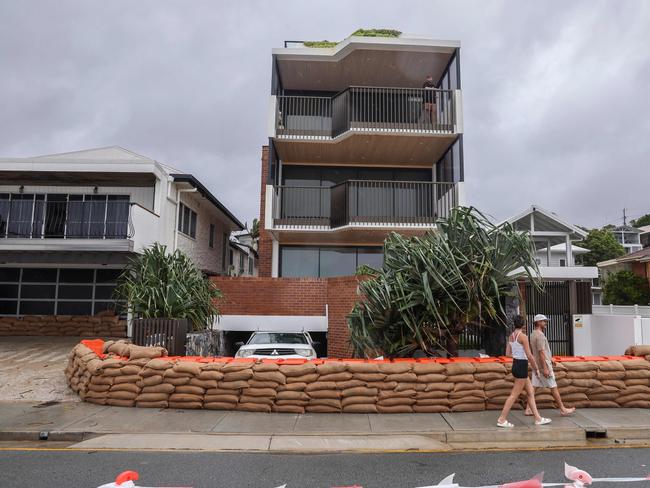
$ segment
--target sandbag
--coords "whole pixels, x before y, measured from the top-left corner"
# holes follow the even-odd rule
[[[454,384],[452,383],[428,383],[425,389],[425,391],[444,391],[449,392],[453,390],[454,388]]]
[[[184,409],[201,409],[203,408],[203,404],[201,401],[185,402],[169,401],[168,404],[169,408]]]
[[[366,382],[354,379],[350,380],[340,382],[336,382],[336,388],[342,391],[343,390],[351,388],[366,386],[367,384]]]
[[[177,373],[183,373],[188,374],[194,377],[196,377],[201,373],[202,369],[202,363],[197,362],[193,361],[178,361],[173,367],[173,371]]]
[[[629,369],[631,370],[626,370],[625,375],[625,380],[630,379],[646,379],[650,378],[650,370],[644,369]]]
[[[503,375],[505,374],[505,368],[503,363],[495,362],[479,362],[474,364],[475,366],[475,374],[496,373]]]
[[[341,382],[351,380],[353,377],[352,373],[346,372],[342,372],[338,373],[334,373],[325,375],[319,375],[319,381],[326,382],[331,382],[329,381],[337,382]]]
[[[267,374],[269,373],[261,373],[263,372],[256,373],[251,369],[243,369],[238,371],[228,372],[225,373],[222,381],[228,382],[241,381],[246,381],[252,378],[255,374],[260,375]],[[256,376],[258,379],[259,381],[259,376]]]
[[[312,383],[307,384],[305,391],[310,392],[320,390],[334,390],[338,388],[335,382],[323,382],[317,381]]]
[[[446,374],[446,369],[444,365],[434,362],[417,362],[413,364],[412,369],[413,372],[418,375],[437,374]]]
[[[508,389],[512,389],[513,384],[512,382],[508,382],[502,379],[498,379],[500,380],[489,381],[486,383],[484,388],[486,391],[495,390]]]
[[[603,372],[612,371],[624,371],[625,369],[621,361],[611,360],[613,361],[601,361],[597,363],[599,371]]]
[[[167,359],[161,359],[157,358],[149,360],[146,364],[146,368],[157,370],[166,370],[173,367],[174,363]]]
[[[121,391],[109,391],[106,395],[108,399],[123,400],[135,400],[138,394],[137,392]]]
[[[248,381],[249,387],[254,388],[270,388],[276,390],[280,389],[279,388],[280,384],[270,381],[257,381],[253,379]]]
[[[104,401],[106,405],[114,406],[127,407],[132,407],[135,405],[135,401],[132,399],[129,400],[125,399],[108,398]]]
[[[640,385],[645,386],[649,386],[650,384],[650,379],[646,378],[642,378],[638,379],[625,379],[625,383],[626,387],[633,386],[638,386]]]
[[[274,361],[263,360],[262,362],[254,364],[253,371],[260,372],[266,372],[277,371],[281,368],[278,363]]]
[[[597,363],[593,362],[585,361],[586,362],[578,361],[568,361],[562,363],[568,372],[578,372],[597,371],[598,369]]]
[[[450,407],[435,405],[416,405],[418,404],[412,406],[413,411],[417,413],[445,413],[450,411]]]
[[[592,388],[600,386],[601,384],[598,380],[590,379],[571,379],[571,385],[574,386],[585,388]]]
[[[416,399],[435,399],[448,398],[448,393],[449,392],[437,390],[439,391],[433,391],[417,392],[415,396]]]
[[[406,373],[388,374],[386,378],[386,381],[407,382],[410,383],[414,383],[418,381],[418,376],[414,373],[408,372]]]
[[[395,405],[393,406],[377,405],[377,409],[378,413],[392,414],[405,413],[413,413],[413,407],[406,405]]]
[[[449,407],[451,403],[448,399],[444,398],[430,398],[426,399],[417,399],[415,404],[420,406],[427,405],[433,405]]]
[[[190,386],[194,386],[202,388],[206,390],[210,388],[217,388],[218,386],[218,381],[216,380],[202,380],[198,378],[191,378],[189,384]]]
[[[485,392],[482,390],[464,390],[462,391],[458,391],[450,392],[448,398],[453,399],[475,398],[479,398],[483,400],[486,398]]]
[[[379,381],[375,382],[369,382],[365,383],[366,386],[370,388],[376,388],[379,390],[391,390],[395,389],[398,385],[398,383],[393,381],[390,382],[386,381]]]
[[[88,391],[99,392],[101,393],[109,391],[111,387],[110,385],[99,385],[91,383],[88,387]]]
[[[283,384],[287,383],[288,378],[283,374],[279,371],[253,371],[253,379],[256,381],[271,381],[279,384]],[[292,382],[298,382],[295,377],[291,377]],[[315,381],[317,375],[313,375],[316,377],[311,381]]]
[[[164,378],[164,383],[170,384],[176,386],[180,386],[188,384],[191,378],[187,377],[181,377],[179,378]]]
[[[139,393],[141,389],[136,385],[133,383],[124,383],[120,384],[115,384],[111,387],[110,391],[113,392],[128,392],[135,393],[135,394]]]
[[[339,399],[325,398],[320,398],[318,399],[311,399],[309,403],[310,406],[326,406],[335,408],[339,410],[342,408],[341,402]]]
[[[279,413],[284,413],[305,414],[305,407],[301,406],[293,405],[272,405],[272,411]]]
[[[316,365],[312,362],[306,362],[299,365],[280,365],[280,372],[287,377],[298,377],[316,373]]]
[[[375,404],[350,404],[346,406],[343,406],[342,410],[346,413],[379,413]]]
[[[334,374],[344,372],[347,370],[347,366],[345,362],[331,361],[327,361],[327,362],[320,364],[316,366],[316,371],[319,375],[323,375]]]
[[[454,387],[453,391],[456,392],[462,391],[479,390],[484,391],[485,384],[483,382],[475,381],[471,383],[454,383]]]
[[[478,372],[474,374],[475,379],[478,381],[488,382],[502,379],[505,375],[505,373],[490,372],[480,373],[478,373]]]
[[[207,370],[203,369],[196,378],[202,381],[220,381],[224,379],[224,374],[220,371]]]
[[[177,392],[170,394],[169,399],[171,405],[171,401],[175,403],[188,402],[203,402],[203,395],[192,394],[188,393],[175,393]]]
[[[625,351],[625,355],[639,356],[643,356],[650,355],[650,345],[634,345],[630,347]]]
[[[459,374],[455,375],[448,375],[446,381],[449,383],[456,383],[463,382],[472,383],[476,380],[475,379],[473,374]]]
[[[377,363],[379,367],[379,372],[389,375],[392,374],[401,374],[411,372],[413,367],[413,363],[409,362],[399,362],[391,363],[385,362],[383,363]]]
[[[355,404],[375,404],[377,400],[373,397],[363,396],[354,396],[350,397],[342,398],[341,403],[344,408],[347,406]]]
[[[427,384],[423,383],[409,383],[405,382],[403,383],[398,383],[394,389],[396,391],[414,390],[419,391],[425,391],[427,386]]]
[[[626,406],[631,402],[642,401],[650,401],[650,395],[643,393],[634,393],[621,396],[616,399],[616,402],[621,405]]]
[[[173,385],[163,383],[163,384],[154,385],[150,386],[146,386],[142,388],[141,393],[149,393],[170,394],[174,392],[176,387]]]
[[[282,391],[277,393],[276,400],[309,400],[310,396],[304,392],[296,391]]]
[[[130,375],[126,376],[121,376],[115,377],[114,382],[115,385],[119,384],[130,383],[134,384],[139,381],[140,381],[141,377],[137,375]]]
[[[239,395],[216,395],[206,394],[204,397],[204,401],[207,405],[207,403],[215,403],[231,404],[233,405],[237,403],[239,399]]]
[[[175,393],[186,394],[191,394],[199,396],[203,396],[205,392],[205,389],[197,386],[193,386],[188,384],[189,385],[183,385],[175,387]]]
[[[295,383],[279,384],[277,388],[278,391],[304,391],[307,385],[307,383],[301,382],[297,382]],[[253,381],[251,381],[251,386],[253,383]]]
[[[136,397],[136,402],[149,402],[168,401],[169,395],[165,393],[142,393]]]
[[[386,379],[386,375],[383,373],[355,373],[353,377],[351,372],[350,374],[351,378],[348,379],[354,378],[356,380],[369,382],[378,381],[383,381]],[[321,376],[321,381],[325,378]]]
[[[614,371],[598,371],[595,378],[601,381],[606,380],[621,380],[625,378],[626,373],[624,369]]]
[[[379,391],[375,388],[359,387],[350,388],[343,391],[342,394],[343,398],[350,397],[361,396],[365,396],[376,397]]]
[[[203,408],[213,410],[233,410],[237,404],[233,403],[229,403],[213,402],[214,401],[208,402],[207,401],[203,404]]]
[[[128,347],[127,353],[128,357],[132,359],[147,358],[151,359],[156,358],[163,356],[167,356],[167,350],[162,347],[146,347],[134,345],[133,344]]]
[[[224,368],[227,363],[221,362],[211,362],[203,365],[202,372],[211,371],[220,371]]]
[[[273,404],[277,405],[286,406],[299,406],[303,407],[311,403],[307,400],[278,400]]]
[[[450,363],[446,364],[446,371],[449,376],[456,375],[473,375],[476,370],[475,364],[470,362],[460,362],[456,363]]]
[[[241,395],[239,401],[241,403],[256,403],[268,405],[272,405],[274,401],[272,398],[257,396]]]
[[[416,403],[416,401],[414,398],[398,397],[393,398],[388,398],[380,399],[377,403],[378,405],[385,406],[408,405],[412,405]]]
[[[91,384],[102,385],[112,385],[114,382],[114,377],[97,376],[93,376],[90,381]]]
[[[568,372],[566,377],[570,379],[595,379],[598,373],[595,369],[591,371],[570,371]]]
[[[355,375],[358,373],[367,374],[373,374],[380,373],[380,366],[384,365],[384,363],[377,363],[355,362],[347,362],[347,370]]]
[[[410,398],[416,396],[416,390],[404,390],[400,391],[386,390],[378,390],[378,399],[395,398]],[[446,396],[446,392],[444,395]]]
[[[337,390],[316,390],[314,391],[310,391],[308,394],[310,398],[332,398],[336,399],[341,398],[341,392]]]
[[[169,404],[168,405],[168,401],[136,401],[136,407],[145,408],[168,408]]]
[[[234,381],[230,382],[224,381],[220,381],[218,387],[221,389],[237,390],[239,389],[248,388],[250,384],[246,381]]]
[[[255,362],[244,361],[240,360],[236,360],[224,363],[223,365],[214,370],[222,371],[224,374],[226,373],[239,371],[248,369],[252,369],[255,363]]]
[[[428,374],[422,374],[417,376],[417,382],[426,383],[445,382],[447,378],[447,375],[438,373],[430,373]]]
[[[342,410],[339,408],[322,405],[309,405],[305,407],[306,412],[315,413],[338,413]]]
[[[256,412],[260,412],[271,413],[271,404],[251,403],[240,403],[236,405],[236,410]]]
[[[275,398],[278,393],[275,389],[267,388],[247,388],[242,390],[242,395],[253,396],[260,397]]]
[[[143,387],[158,385],[162,383],[163,381],[163,376],[161,375],[152,375],[154,376],[150,376],[142,378],[141,381]]]
[[[650,401],[644,400],[637,400],[633,401],[630,401],[623,405],[624,407],[629,408],[641,408],[646,409],[650,408]]]
[[[106,352],[110,353],[115,354],[122,357],[128,357],[128,352],[131,344],[127,343],[121,340],[119,341],[114,341],[107,347]]]

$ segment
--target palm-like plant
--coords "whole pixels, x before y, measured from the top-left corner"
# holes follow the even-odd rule
[[[120,276],[115,293],[117,298],[126,302],[129,310],[135,317],[142,318],[162,317],[167,318],[187,318],[193,325],[194,329],[201,330],[220,315],[214,301],[222,296],[221,292],[208,280],[203,275],[189,258],[179,250],[169,254],[164,246],[156,243],[132,260]]]
[[[447,340],[460,332],[469,324],[483,326],[487,323],[505,325],[505,314],[502,306],[503,298],[510,293],[518,277],[527,276],[535,282],[538,274],[532,243],[528,235],[515,230],[509,223],[496,226],[474,208],[459,207],[453,210],[448,218],[437,221],[438,231],[428,231],[424,236],[409,238],[393,233],[386,239],[384,247],[384,264],[380,271],[365,267],[359,271],[371,277],[360,284],[361,301],[357,303],[348,318],[352,348],[357,356],[383,354],[389,357],[408,356],[418,349],[430,353],[447,345]]]

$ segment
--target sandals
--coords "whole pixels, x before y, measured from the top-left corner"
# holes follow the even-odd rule
[[[512,428],[515,426],[507,420],[505,420],[502,422],[497,421],[497,426],[503,428]]]
[[[542,417],[539,421],[535,421],[535,425],[538,426],[550,424],[552,421],[551,419]]]

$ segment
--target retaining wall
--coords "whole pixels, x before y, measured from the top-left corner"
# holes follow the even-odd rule
[[[123,342],[81,341],[71,352],[66,372],[69,385],[84,401],[104,405],[164,408],[182,408],[296,413],[313,412],[389,413],[478,411],[501,408],[512,387],[511,362],[510,358],[371,361],[367,360],[268,360],[164,356],[164,349],[133,346]],[[578,407],[650,407],[650,357],[637,357],[629,355],[609,358],[557,358],[555,372],[562,397],[567,405]],[[540,408],[554,408],[549,390],[538,390],[537,401]],[[629,353],[650,353],[650,347],[646,346]]]
[[[108,337],[126,337],[126,321],[122,320],[115,316],[80,316],[58,315],[54,316],[42,315],[28,315],[15,317],[0,317],[0,336],[65,336]]]

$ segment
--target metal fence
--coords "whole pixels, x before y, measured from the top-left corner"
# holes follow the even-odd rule
[[[593,314],[600,315],[632,315],[644,317],[650,317],[650,306],[630,305],[593,305]]]
[[[452,209],[458,205],[457,185],[453,183],[385,181],[365,180],[349,180],[330,187],[280,186],[275,187],[273,215],[275,225],[340,227],[351,224],[390,225],[400,224],[417,225],[432,225],[437,218],[447,217]]]
[[[153,346],[161,346],[167,349],[169,354],[173,356],[180,355],[185,355],[186,336],[189,330],[189,321],[185,319],[153,318],[146,318],[144,319],[133,319],[132,323],[133,329],[133,343],[137,345],[150,347]]]
[[[403,132],[420,133],[454,133],[456,125],[454,90],[410,88],[372,87],[360,87],[356,86],[345,89],[332,97],[281,95],[277,96],[275,121],[277,137],[308,139],[333,139],[349,130],[360,131]]]

